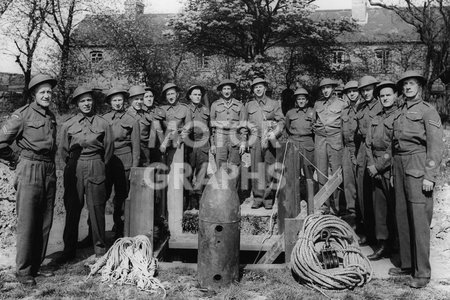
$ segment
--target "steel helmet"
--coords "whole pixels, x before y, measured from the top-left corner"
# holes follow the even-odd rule
[[[56,86],[57,82],[57,80],[48,75],[44,74],[37,74],[37,75],[33,77],[30,81],[28,86],[28,90],[32,91],[31,90],[40,84],[45,83],[49,83],[53,89]]]
[[[90,93],[92,97],[92,93],[95,91],[93,89],[85,86],[80,86],[76,88],[72,95],[71,101],[69,102],[74,103],[75,103],[80,96]]]
[[[253,91],[254,86],[258,84],[263,84],[267,87],[268,86],[268,82],[264,79],[257,77],[259,78],[256,78],[252,81],[251,88]]]
[[[128,90],[129,96],[129,98],[134,97],[132,96],[144,95],[146,91],[145,92],[145,87],[140,85],[136,85],[129,88],[131,89]]]
[[[301,87],[299,88],[295,91],[293,95],[295,96],[300,95],[304,95],[308,96],[309,94],[307,90]]]
[[[379,94],[380,90],[386,87],[391,87],[395,93],[397,91],[397,87],[395,83],[391,81],[383,81],[377,85],[374,91],[374,93],[377,97]]]
[[[227,85],[231,86],[232,89],[236,89],[237,85],[236,84],[233,80],[229,79],[224,79],[226,80],[221,81],[217,87],[217,91],[221,91],[224,86]]]
[[[343,90],[344,94],[347,90],[352,89],[358,89],[358,82],[354,80],[352,81],[350,81],[345,84]]]
[[[113,95],[119,94],[123,94],[125,99],[126,98],[129,96],[128,92],[124,89],[113,87],[106,92],[105,99],[108,102]]]
[[[408,70],[402,74],[400,78],[397,82],[397,86],[400,87],[403,85],[403,81],[410,78],[415,78],[419,80],[420,84],[424,84],[426,80],[424,76],[419,72],[414,70]]]
[[[366,87],[370,85],[374,85],[374,88],[379,82],[375,77],[368,75],[364,76],[359,80],[358,90],[364,87]]]

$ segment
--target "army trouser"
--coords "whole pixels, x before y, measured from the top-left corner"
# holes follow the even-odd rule
[[[190,185],[186,186],[189,190],[190,196],[189,206],[192,208],[198,208],[200,198],[204,188],[207,182],[207,170],[209,159],[209,142],[205,145],[196,147],[196,145],[192,148],[186,148],[186,159],[191,168],[191,172],[187,178]],[[195,178],[195,182],[193,182],[194,176]]]
[[[105,207],[106,199],[105,176],[105,165],[99,155],[92,157],[80,157],[76,164],[75,172],[71,172],[70,165],[71,165],[70,158],[64,171],[64,186],[65,190],[64,197],[64,202],[66,210],[66,218],[63,238],[65,246],[64,251],[67,254],[74,254],[76,250],[76,246],[78,237],[78,228],[81,212],[85,199],[88,208],[93,240],[94,250],[97,255],[104,255],[106,246],[105,241]]]
[[[386,240],[393,237],[394,224],[394,212],[395,206],[394,202],[393,191],[390,185],[390,171],[388,171],[384,174],[378,175],[372,179],[372,183],[373,205],[375,225],[375,235],[377,240]]]
[[[17,224],[16,261],[16,271],[19,276],[36,275],[39,270],[41,264],[45,257],[48,240],[53,218],[53,211],[56,189],[56,180],[55,165],[52,160],[45,161],[26,158],[22,156],[17,167],[15,184],[17,192],[16,197]]]
[[[260,137],[257,137],[252,145],[250,150],[251,158],[251,168],[250,166],[251,174],[252,190],[254,199],[258,202],[263,201],[265,206],[273,204],[274,198],[274,193],[276,186],[273,186],[274,180],[270,167],[276,162],[276,150],[270,142],[269,143],[268,148],[264,149],[261,146],[261,141]]]
[[[399,240],[401,268],[413,268],[414,272],[413,277],[431,278],[431,270],[429,258],[430,252],[430,227],[433,211],[433,203],[432,192],[424,192],[422,188],[423,184],[426,155],[425,151],[423,153],[404,155],[394,155],[393,169],[396,204],[395,209]]]
[[[352,149],[346,146],[343,149],[343,158],[342,162],[343,176],[343,184],[344,188],[346,209],[350,214],[355,215],[355,206],[357,195],[356,172],[356,162],[355,151],[354,147]]]
[[[236,170],[233,170],[233,172],[237,172],[236,183],[236,187],[240,193],[240,178],[241,173],[240,170],[241,158],[239,152],[239,141],[237,135],[235,131],[229,131],[225,133],[223,132],[216,132],[215,136],[216,154],[215,156],[217,169],[219,169],[223,165],[230,167],[231,166],[236,167]],[[244,180],[248,180],[248,178],[241,178]]]
[[[331,171],[331,175],[342,166],[342,149],[336,150],[326,141],[326,137],[315,135],[315,155],[316,165],[318,169],[318,178],[320,189],[327,182],[327,178],[325,176],[329,175],[328,170],[330,167]],[[339,201],[340,197],[340,190],[336,189],[332,196],[334,201],[335,202],[331,204],[336,211]],[[329,209],[331,205],[330,203],[330,199],[327,199],[323,205],[327,209]]]
[[[357,171],[356,175],[357,185],[357,195],[359,207],[359,212],[357,212],[357,216],[362,226],[361,230],[368,236],[369,240],[373,240],[374,236],[374,220],[373,203],[371,187],[372,185],[372,179],[369,174],[367,168],[367,161],[366,148],[364,143],[361,143],[358,151],[357,158]]]
[[[148,146],[148,141],[142,141],[141,139],[140,146],[140,157],[139,166],[143,167],[147,167],[151,162],[151,152],[149,147]]]
[[[117,233],[123,231],[124,223],[122,219],[123,213],[123,208],[124,202],[128,195],[129,189],[129,182],[130,170],[132,162],[132,153],[130,152],[124,153],[122,154],[115,152],[106,166],[106,200],[111,196],[112,186],[114,186],[115,196],[114,194],[113,203],[114,207],[113,218]]]
[[[312,183],[313,176],[314,172],[314,168],[313,164],[315,163],[314,152],[314,148],[310,149],[305,148],[304,143],[300,141],[289,140],[289,142],[294,144],[296,151],[298,151],[299,159],[299,167],[300,165],[299,176],[302,170],[304,177],[308,183],[308,179]],[[302,199],[307,199],[307,204],[311,211],[313,210],[314,206],[314,199],[310,197],[307,197],[307,193],[313,195],[315,190],[311,191],[308,190],[306,194],[301,191]],[[307,189],[314,189],[314,184],[308,184],[305,185]],[[288,168],[290,167],[289,161],[285,161],[285,167]]]

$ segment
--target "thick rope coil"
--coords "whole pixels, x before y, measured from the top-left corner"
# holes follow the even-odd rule
[[[157,259],[153,257],[152,249],[152,245],[147,236],[140,235],[132,238],[128,237],[121,238],[117,240],[104,256],[103,256],[94,264],[90,268],[89,278],[97,273],[101,272],[101,277],[103,282],[113,282],[121,285],[126,284],[135,285],[142,290],[151,293],[156,293],[159,289],[163,291],[165,298],[166,294],[165,288],[158,279],[154,277],[157,267]]]
[[[313,214],[306,217],[304,222],[303,227],[298,236],[298,240],[291,254],[291,269],[298,281],[323,293],[320,288],[331,290],[338,290],[351,289],[362,286],[371,280],[373,272],[372,266],[366,256],[362,254],[359,248],[357,235],[347,223],[337,217],[329,215],[325,215]],[[320,251],[324,245],[321,235],[321,231],[326,228],[332,233],[329,241],[332,248],[336,249],[339,259],[339,267],[332,269],[324,269],[319,258]]]

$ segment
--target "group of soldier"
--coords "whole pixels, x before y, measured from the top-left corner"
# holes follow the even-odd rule
[[[210,153],[214,156],[216,166],[234,170],[238,178],[241,160],[249,151],[251,175],[250,182],[253,199],[252,208],[273,209],[276,186],[271,169],[277,159],[276,153],[282,135],[296,147],[301,158],[301,173],[306,179],[308,189],[314,189],[314,178],[322,187],[331,174],[342,168],[345,194],[339,188],[319,210],[325,214],[348,215],[356,217],[356,228],[360,235],[360,244],[375,243],[375,252],[368,258],[375,260],[388,256],[398,247],[402,266],[389,270],[390,275],[412,275],[411,287],[423,287],[428,283],[431,273],[429,258],[430,225],[432,213],[432,193],[442,157],[442,127],[438,112],[421,97],[425,79],[417,72],[407,71],[397,83],[389,81],[380,82],[370,75],[348,82],[339,97],[337,81],[326,78],[319,83],[321,97],[313,103],[306,88],[299,88],[293,93],[294,106],[283,115],[281,103],[267,96],[268,82],[260,77],[251,82],[252,98],[245,103],[234,98],[236,84],[231,79],[223,80],[217,87],[219,98],[209,107],[202,102],[206,92],[205,86],[193,85],[187,91],[184,100],[178,85],[167,83],[162,89],[160,105],[156,105],[154,89],[140,85],[125,89],[114,87],[106,92],[105,99],[112,109],[101,117],[97,112],[98,101],[94,90],[80,85],[73,93],[71,100],[79,112],[62,124],[60,145],[56,145],[56,120],[49,108],[56,80],[44,74],[36,75],[29,84],[33,102],[17,110],[4,124],[0,133],[0,158],[10,162],[11,167],[18,161],[16,172],[17,206],[17,238],[16,277],[24,284],[35,284],[35,276],[51,276],[52,272],[41,267],[46,250],[52,219],[56,188],[55,155],[58,149],[64,164],[64,203],[66,211],[63,254],[55,261],[61,264],[75,259],[81,210],[85,201],[89,212],[89,229],[88,244],[93,245],[96,257],[102,256],[106,251],[105,230],[105,206],[114,189],[114,229],[117,238],[124,234],[123,205],[129,191],[129,176],[131,167],[147,167],[154,163],[165,163],[170,169],[176,152],[184,144],[184,156],[189,168],[186,189],[186,208],[197,208],[208,177],[207,171]],[[164,198],[162,193],[156,195],[156,214],[164,215]],[[19,159],[9,146],[15,139],[21,150]]]

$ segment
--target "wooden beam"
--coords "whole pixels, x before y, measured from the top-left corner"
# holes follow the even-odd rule
[[[176,149],[170,164],[170,169],[168,177],[167,198],[168,224],[169,230],[171,234],[176,235],[182,233],[183,205],[184,174],[184,145],[182,145]]]
[[[265,236],[257,235],[241,235],[240,244],[240,251],[266,251],[270,249],[275,241],[278,240],[278,235],[275,235],[265,240]],[[175,236],[171,236],[169,242],[169,249],[198,249],[198,235],[196,234],[183,233]]]
[[[249,271],[256,271],[260,270],[262,271],[275,270],[284,269],[287,267],[286,264],[241,264],[240,267],[241,269]],[[170,270],[176,268],[184,268],[189,269],[193,271],[197,271],[197,263],[185,263],[177,261],[178,262],[158,262],[158,269],[163,270]]]
[[[284,242],[285,240],[285,262],[289,264],[292,251],[297,241],[299,231],[300,231],[303,225],[304,220],[295,218],[286,218],[285,221],[285,237]]]
[[[342,170],[343,169],[339,168],[314,197],[315,207],[320,207],[342,182]],[[278,256],[283,252],[285,235],[282,234],[278,236],[278,240],[274,243],[271,249],[265,253],[263,257],[258,261],[258,264],[262,264],[273,263]],[[300,218],[300,214],[295,218]]]

